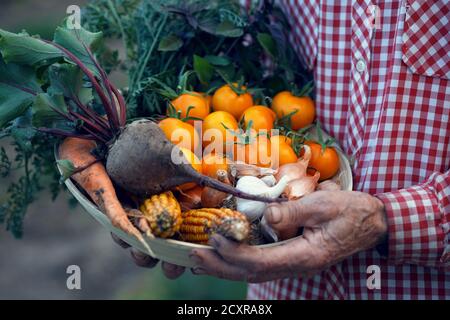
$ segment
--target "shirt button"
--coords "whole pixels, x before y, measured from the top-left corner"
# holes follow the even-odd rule
[[[359,60],[358,60],[356,64],[356,68],[359,73],[361,73],[365,71],[366,66],[365,62],[361,59]]]

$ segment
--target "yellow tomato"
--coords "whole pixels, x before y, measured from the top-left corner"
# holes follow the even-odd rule
[[[198,158],[193,152],[186,148],[180,148],[184,156],[191,165],[197,172],[202,173],[202,164],[200,160]],[[189,182],[181,185],[177,187],[179,189],[184,191],[195,187],[196,185],[197,184]]]
[[[295,152],[292,147],[287,144],[283,143],[279,145],[279,166],[289,163],[293,163],[297,161],[298,158]]]
[[[292,139],[286,136],[282,135],[275,135],[271,137],[270,140],[272,144],[275,143],[279,144],[281,143],[285,143],[289,145],[290,146],[292,146]]]
[[[287,91],[284,91],[277,94],[273,99],[272,104],[272,108],[276,113],[278,118],[281,118],[290,114],[296,111],[291,117],[291,127],[294,131],[305,127],[309,125],[314,121],[315,113],[315,108],[314,103],[312,99],[308,97],[295,97],[292,93]]]
[[[209,111],[212,103],[212,96],[210,95],[204,95],[204,98],[207,104],[208,108]]]
[[[205,175],[212,177],[216,177],[216,174],[218,170],[223,170],[227,171],[228,170],[228,166],[226,157],[216,154],[208,154],[203,157],[202,162],[202,173]]]
[[[237,143],[235,144],[233,157],[235,161],[243,161],[246,163],[251,164],[262,167],[271,167],[271,144],[269,139],[264,135],[259,135],[251,139],[250,143],[246,144],[241,144]]]
[[[189,92],[181,95],[175,99],[171,101],[172,106],[174,107],[176,112],[180,112],[180,118],[186,118],[187,116],[196,118],[203,119],[209,114],[210,109],[207,101],[202,94],[195,92]],[[194,120],[188,120],[187,122],[193,125]],[[189,114],[188,111],[189,107],[193,107],[189,110]]]
[[[225,85],[216,90],[212,98],[213,110],[216,111],[224,111],[228,112],[233,115],[235,119],[239,119],[243,112],[247,109],[253,105],[253,96],[249,93],[245,93],[238,95],[229,85]],[[241,88],[245,91],[245,86]]]
[[[276,144],[278,144],[278,155],[279,153],[278,161],[278,165],[280,166],[285,164],[290,163],[296,162],[298,158],[297,155],[291,146],[291,139],[285,136],[281,135],[276,135],[278,136],[274,136],[270,137],[271,145]],[[273,157],[276,154],[272,154]]]
[[[339,157],[336,151],[333,147],[326,147],[323,151],[321,145],[318,143],[309,141],[305,143],[311,148],[311,158],[309,162],[308,166],[320,172],[320,181],[322,181],[333,177],[338,171],[340,167],[340,162]]]
[[[218,130],[219,136],[222,142],[222,146],[228,142],[232,143],[235,139],[230,131],[235,132],[238,128],[238,124],[236,120],[230,113],[223,111],[218,111],[210,113],[204,120],[202,128],[203,134],[203,146],[204,148],[214,141],[216,137],[215,136],[211,139],[204,139],[208,137],[208,130],[213,129]],[[222,154],[224,151],[222,149]]]
[[[245,129],[247,129],[251,120],[252,124],[251,128],[257,132],[261,130],[266,130],[269,134],[271,129],[275,126],[273,125],[276,118],[275,114],[270,108],[260,105],[256,105],[258,106],[253,106],[245,110],[241,116],[240,121],[244,121]]]
[[[192,125],[175,118],[166,118],[159,122],[158,125],[164,133],[168,140],[180,147],[186,148],[194,152],[199,144],[200,143],[200,139],[199,135]]]

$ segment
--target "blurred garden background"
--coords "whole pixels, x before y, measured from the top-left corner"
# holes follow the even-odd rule
[[[103,228],[78,206],[72,209],[69,205],[70,196],[63,192],[54,203],[47,200],[51,197],[42,195],[40,200],[32,204],[25,220],[23,239],[16,239],[0,224],[0,299],[240,299],[245,298],[246,285],[242,283],[223,281],[204,276],[192,276],[188,270],[179,280],[172,281],[165,278],[159,267],[152,270],[136,267],[130,257],[128,250],[123,250],[112,241],[109,232]],[[75,4],[81,6],[87,2],[78,0],[1,0],[0,5],[0,28],[15,32],[25,29],[31,34],[39,34],[45,38],[51,38],[55,27],[64,19],[67,6]],[[68,290],[66,286],[66,268],[70,265],[78,265],[81,269],[81,290]],[[0,204],[4,199],[5,189],[11,180],[16,178],[13,173],[5,178],[0,178]],[[114,73],[113,79],[119,87],[124,85],[125,77]],[[8,140],[2,139],[0,145],[10,149]]]

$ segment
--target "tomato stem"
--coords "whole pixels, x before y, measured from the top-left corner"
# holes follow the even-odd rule
[[[320,122],[317,118],[316,123],[316,129],[318,137],[318,141],[317,141],[321,146],[321,150],[322,154],[323,154],[326,148],[331,147],[335,140],[334,138],[328,138],[328,139],[324,141],[323,135],[323,131],[322,131]]]

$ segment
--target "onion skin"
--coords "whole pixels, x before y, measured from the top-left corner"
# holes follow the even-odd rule
[[[288,182],[305,177],[307,174],[308,163],[309,163],[311,156],[311,149],[305,145],[305,152],[303,157],[294,163],[290,163],[280,166],[277,173],[275,175],[276,180],[279,181],[283,176],[287,176],[289,178]]]
[[[206,186],[203,190],[201,194],[201,203],[202,207],[207,208],[216,208],[221,207],[223,202],[228,195],[228,194]],[[220,169],[216,172],[216,176],[215,178],[221,182],[226,184],[231,185],[228,175],[227,171]]]
[[[331,180],[326,180],[318,184],[317,189],[317,190],[330,191],[336,191],[341,190],[341,186],[337,183]]]
[[[293,200],[298,199],[302,197],[307,194],[312,193],[316,188],[320,177],[320,173],[316,172],[312,177],[307,174],[308,165],[311,158],[311,150],[309,146],[305,145],[305,151],[303,157],[296,162],[282,165],[275,176],[278,182],[279,181],[286,176],[288,180],[288,184],[283,193],[287,196],[288,200]]]
[[[186,191],[183,191],[179,190],[180,195],[179,193],[178,200],[179,202],[182,210],[185,211],[194,209],[201,208],[202,205],[201,200],[201,195],[203,191],[204,188],[200,187],[201,186],[197,186],[193,188]]]
[[[320,177],[320,173],[316,172],[313,177],[308,175],[298,179],[289,182],[287,188],[285,189],[285,193],[289,200],[295,200],[300,198],[315,191]]]

